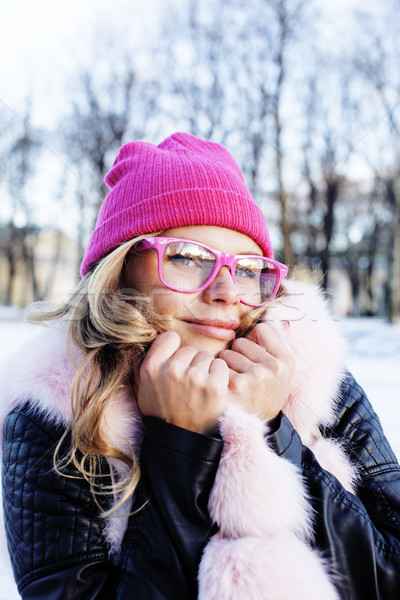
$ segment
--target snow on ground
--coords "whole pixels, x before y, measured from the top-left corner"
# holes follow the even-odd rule
[[[386,434],[396,454],[400,456],[400,325],[390,325],[381,320],[363,318],[361,319],[342,319],[338,324],[349,344],[347,364],[349,368],[366,391],[374,407],[380,418]],[[24,323],[20,312],[3,308],[0,312],[0,362],[19,347],[29,343],[30,339],[40,332],[40,328]],[[15,585],[12,579],[8,558],[0,546],[0,600],[15,600],[19,598]]]

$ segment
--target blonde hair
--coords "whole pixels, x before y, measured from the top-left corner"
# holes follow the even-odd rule
[[[49,309],[47,304],[39,303],[33,306],[28,315],[29,321],[37,323],[58,319],[66,320],[68,345],[73,361],[72,347],[78,348],[82,354],[82,360],[77,364],[71,391],[72,415],[70,424],[58,444],[54,456],[54,468],[60,474],[66,476],[65,467],[70,464],[74,465],[80,475],[89,483],[92,493],[104,516],[110,515],[133,494],[140,479],[140,467],[132,447],[129,454],[114,446],[102,435],[101,426],[107,405],[113,397],[127,385],[134,386],[133,372],[139,365],[154,337],[154,331],[161,332],[166,328],[153,309],[151,300],[131,289],[125,289],[125,267],[129,251],[142,238],[160,234],[156,233],[139,236],[122,244],[104,258],[82,279],[68,302],[58,309]],[[102,483],[109,475],[102,472],[101,464],[104,458],[116,459],[126,467],[120,474],[112,473],[112,484]],[[264,314],[266,307],[254,309],[245,317],[237,334],[243,337]],[[114,502],[109,510],[105,510],[97,501],[97,496],[112,495]],[[72,444],[66,455],[61,456],[61,445],[70,431]]]
[[[33,305],[28,314],[28,321],[37,323],[58,319],[67,320],[67,338],[72,361],[72,345],[82,351],[82,360],[77,364],[71,391],[72,415],[70,424],[57,446],[54,456],[54,468],[64,476],[65,467],[71,463],[88,482],[95,497],[99,494],[111,494],[119,499],[110,511],[101,511],[107,516],[132,495],[140,478],[140,468],[134,452],[127,453],[109,443],[101,433],[101,425],[107,404],[114,395],[133,380],[133,369],[139,364],[154,336],[154,330],[162,331],[163,327],[152,309],[151,301],[134,290],[124,289],[124,268],[128,254],[133,245],[147,235],[138,237],[124,243],[99,262],[97,266],[81,280],[70,299],[60,308],[53,310],[43,303]],[[114,477],[112,485],[101,484],[101,463],[104,457],[116,459],[126,465],[122,478]],[[61,444],[71,431],[71,447],[67,455],[60,456]]]

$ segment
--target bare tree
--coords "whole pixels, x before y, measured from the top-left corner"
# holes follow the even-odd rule
[[[244,4],[236,0],[188,0],[171,12],[169,23],[164,36],[170,71],[174,76],[170,86],[171,107],[179,109],[183,122],[192,133],[211,138],[228,146],[237,157],[248,180],[251,191],[261,206],[273,196],[279,207],[279,223],[282,234],[284,259],[292,265],[293,259],[291,244],[291,208],[285,180],[285,151],[284,132],[287,115],[283,109],[286,86],[291,75],[293,48],[298,41],[306,19],[305,6],[311,4],[300,0],[251,0]],[[266,191],[271,186],[274,190],[272,194]]]
[[[214,0],[214,2],[198,0],[187,0],[170,8],[166,17],[162,34],[163,43],[159,51],[161,79],[163,94],[166,99],[164,105],[168,119],[195,135],[226,143],[232,132],[232,120],[238,115],[235,111],[237,106],[237,63],[234,51],[234,39],[226,34],[232,32],[235,16],[232,10],[232,0]]]
[[[336,55],[316,53],[309,65],[309,72],[303,99],[304,115],[303,170],[308,189],[308,207],[303,215],[298,216],[301,223],[306,217],[308,224],[308,247],[305,252],[307,261],[311,259],[322,269],[322,283],[325,288],[329,288],[329,275],[332,258],[338,255],[337,239],[343,239],[343,230],[350,225],[340,218],[342,205],[345,201],[356,217],[357,203],[352,201],[352,193],[358,195],[358,189],[352,180],[351,161],[359,151],[357,143],[365,131],[365,124],[361,115],[353,84],[353,66],[343,60],[339,70]],[[348,240],[349,255],[354,255],[351,249],[351,241]],[[357,283],[355,276],[351,277],[356,287]],[[351,269],[351,273],[358,273],[357,269]],[[346,269],[349,274],[348,261],[346,261]],[[302,228],[307,231],[307,225]]]
[[[34,247],[39,228],[35,224],[31,199],[28,190],[28,185],[33,175],[41,146],[40,139],[33,129],[30,114],[30,107],[28,106],[25,117],[21,123],[17,123],[18,127],[14,127],[15,135],[10,141],[6,163],[7,167],[6,178],[9,192],[10,204],[10,211],[8,221],[3,229],[3,252],[6,256],[8,265],[8,281],[5,302],[11,305],[13,298],[13,288],[16,274],[17,262],[21,263],[25,270],[25,284],[24,289],[27,303],[32,295],[34,301],[41,298],[36,272]]]
[[[388,302],[389,321],[396,322],[400,317],[400,118],[398,108],[400,104],[400,79],[398,67],[400,56],[400,52],[398,44],[398,29],[400,24],[399,11],[400,4],[398,0],[383,4],[381,18],[372,20],[366,13],[360,13],[359,18],[362,28],[363,35],[356,50],[354,58],[354,64],[363,81],[369,84],[370,90],[384,111],[387,128],[387,134],[384,145],[385,149],[380,155],[372,158],[376,165],[375,170],[379,172],[379,179],[385,182],[387,194],[387,203],[391,208],[392,216],[391,240],[389,253]],[[374,145],[382,148],[380,141]]]
[[[288,265],[293,265],[293,251],[291,241],[291,230],[289,214],[290,210],[289,201],[283,174],[283,163],[284,159],[282,137],[283,122],[282,109],[282,98],[290,66],[289,50],[295,39],[302,24],[305,6],[305,2],[301,1],[294,2],[289,0],[276,0],[270,4],[275,14],[275,19],[277,26],[277,30],[273,60],[276,72],[272,97],[273,101],[275,153],[277,184],[277,195],[281,211],[281,227],[283,239],[283,254],[284,260]]]
[[[81,250],[89,233],[93,228],[96,216],[107,189],[103,180],[106,171],[109,167],[119,147],[129,139],[140,139],[144,137],[150,121],[157,111],[157,84],[151,80],[147,80],[134,65],[133,56],[127,52],[119,53],[117,48],[111,50],[106,45],[103,49],[96,45],[96,63],[80,69],[72,84],[73,96],[70,113],[64,118],[59,133],[67,163],[73,167],[79,216],[78,243]],[[111,60],[112,50],[115,52],[115,60]],[[102,49],[105,55],[102,60],[101,54]]]

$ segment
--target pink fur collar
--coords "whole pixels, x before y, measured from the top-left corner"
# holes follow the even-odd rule
[[[209,600],[242,598],[279,600],[293,598],[311,600],[324,597],[328,600],[337,598],[323,562],[309,545],[311,527],[310,510],[301,475],[289,461],[276,455],[265,441],[265,425],[256,417],[248,414],[232,404],[221,419],[221,431],[224,441],[224,449],[209,503],[210,513],[219,526],[219,534],[211,539],[205,550],[199,572],[200,598]],[[289,320],[291,325],[287,332],[288,342],[296,360],[296,368],[289,400],[284,410],[305,444],[311,448],[322,466],[334,474],[351,491],[355,490],[356,472],[340,445],[321,437],[319,426],[332,423],[339,384],[343,376],[345,348],[325,302],[316,288],[294,281],[287,281],[289,295],[268,311],[266,318],[276,328],[282,327],[282,320]],[[70,388],[75,369],[67,353],[64,330],[61,326],[47,329],[5,367],[7,376],[2,378],[0,420],[1,429],[6,415],[17,406],[29,400],[34,408],[45,413],[49,419],[67,425],[71,414]],[[128,389],[110,404],[103,425],[107,438],[122,449],[132,443],[137,451],[140,447],[141,427],[139,412],[133,396]],[[117,554],[126,526],[126,519],[110,517],[104,531],[112,553]],[[292,586],[290,593],[281,591],[290,581]],[[302,577],[307,570],[311,575]]]

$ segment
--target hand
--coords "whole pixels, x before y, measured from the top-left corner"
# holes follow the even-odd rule
[[[264,420],[270,420],[277,416],[285,404],[288,398],[294,366],[293,358],[284,340],[286,330],[284,329],[280,332],[267,323],[260,323],[255,326],[246,338],[239,338],[234,341],[231,348],[220,353],[220,357],[225,361],[229,368],[229,388],[234,396],[234,400],[250,413],[254,413]]]
[[[180,427],[204,434],[211,432],[217,425],[218,419],[225,410],[228,395],[229,371],[227,364],[222,360],[206,352],[200,352],[189,346],[180,347],[180,336],[174,332],[164,332],[156,338],[144,359],[139,371],[138,396],[139,407],[144,415],[157,417]]]

